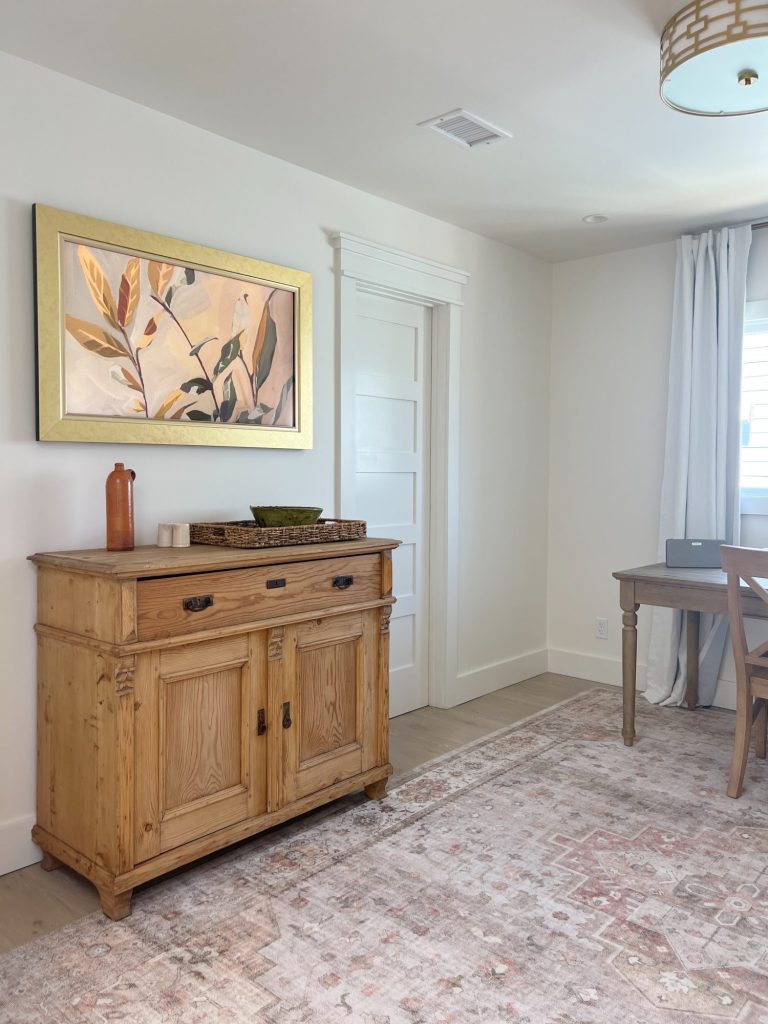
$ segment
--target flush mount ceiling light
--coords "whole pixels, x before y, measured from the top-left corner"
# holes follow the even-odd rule
[[[761,0],[695,0],[681,9],[666,25],[661,40],[661,96],[665,103],[682,112],[706,116],[732,116],[768,110],[768,3]]]
[[[607,222],[609,218],[607,216],[598,214],[592,214],[583,217],[582,220],[585,224],[591,225],[602,224]]]

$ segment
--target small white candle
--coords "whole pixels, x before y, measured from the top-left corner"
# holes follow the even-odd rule
[[[173,523],[158,523],[157,540],[157,547],[168,547],[172,546],[173,540]]]
[[[190,546],[190,527],[189,523],[174,523],[172,533],[172,547],[185,547]]]

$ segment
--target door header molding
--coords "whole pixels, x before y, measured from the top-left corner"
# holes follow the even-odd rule
[[[422,257],[365,240],[340,231],[330,237],[331,244],[338,253],[338,268],[341,275],[366,283],[376,285],[431,305],[448,303],[462,305],[462,288],[468,281],[470,275],[465,271]]]

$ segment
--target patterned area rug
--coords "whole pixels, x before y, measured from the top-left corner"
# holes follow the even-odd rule
[[[114,924],[96,914],[0,958],[0,1020],[9,1024],[106,1024],[121,1020],[139,1024],[300,1024],[496,1024],[649,1024],[720,1021],[768,1024],[768,766],[751,761],[744,798],[733,802],[724,795],[733,719],[727,713],[638,707],[640,743],[630,751],[620,743],[620,695],[596,690],[438,761],[377,804],[354,797],[137,893],[132,918]]]

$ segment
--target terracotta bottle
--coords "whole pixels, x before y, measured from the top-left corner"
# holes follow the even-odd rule
[[[131,469],[126,470],[123,463],[116,463],[113,471],[108,475],[106,483],[106,513],[107,551],[128,551],[134,548],[133,482],[136,473]]]

